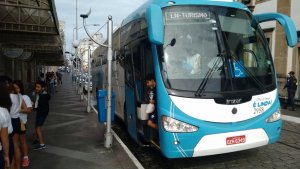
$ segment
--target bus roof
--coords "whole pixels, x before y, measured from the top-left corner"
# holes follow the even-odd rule
[[[132,21],[141,18],[145,18],[145,16],[146,10],[149,5],[154,4],[159,6],[162,8],[169,6],[182,5],[204,5],[219,6],[236,8],[251,11],[245,5],[239,2],[237,2],[233,0],[149,0],[132,13],[125,19],[123,20],[122,25],[123,26]]]

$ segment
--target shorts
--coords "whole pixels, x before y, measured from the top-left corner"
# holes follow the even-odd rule
[[[21,132],[21,125],[20,118],[12,118],[11,120],[13,129],[13,133],[16,134],[20,134]]]
[[[27,130],[27,124],[22,122],[21,120],[21,130],[20,135],[25,135]]]
[[[47,115],[45,116],[36,116],[35,128],[36,127],[43,126],[44,123],[47,117]]]

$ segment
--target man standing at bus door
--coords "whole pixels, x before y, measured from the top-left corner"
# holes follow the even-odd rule
[[[292,108],[292,111],[296,111],[294,101],[295,93],[297,89],[297,80],[295,76],[293,75],[295,75],[294,71],[290,71],[289,74],[288,78],[287,76],[287,81],[283,89],[287,88],[288,96],[288,98],[286,104],[283,108],[286,109],[288,106],[289,104]]]
[[[153,74],[148,74],[146,77],[146,84],[148,89],[147,92],[148,105],[147,108],[147,113],[149,113],[149,120],[147,121],[147,125],[155,129],[158,129],[157,121],[157,113],[155,109],[156,99],[156,84],[155,79]]]

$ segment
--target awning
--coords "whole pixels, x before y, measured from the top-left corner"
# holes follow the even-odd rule
[[[13,56],[12,51],[16,51],[16,49],[23,52],[23,57],[19,56],[15,59],[25,59],[29,60],[36,59],[40,63],[47,65],[62,65],[64,62],[63,47],[59,29],[59,25],[55,7],[54,0],[0,0],[0,53],[1,57],[10,57],[9,54]]]

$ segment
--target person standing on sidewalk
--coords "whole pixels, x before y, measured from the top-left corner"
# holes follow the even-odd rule
[[[23,101],[25,102],[26,106],[21,107],[20,119],[21,125],[20,140],[21,146],[21,150],[23,157],[22,163],[22,167],[28,167],[29,165],[28,151],[28,147],[26,141],[26,135],[25,137],[27,126],[26,127],[27,119],[27,114],[32,112],[32,103],[29,97],[30,96],[25,95],[23,83],[21,81],[17,80],[18,81],[14,81],[14,84],[18,86],[16,89],[18,94],[19,92],[22,96]]]
[[[12,105],[10,109],[10,113],[13,129],[13,133],[14,133],[13,137],[14,151],[14,156],[12,165],[12,169],[20,169],[21,165],[21,159],[20,140],[21,126],[20,115],[21,109],[26,109],[26,105],[24,101],[23,100],[22,95],[19,93],[20,89],[18,83],[17,85],[17,81],[14,81],[10,86],[11,90],[11,94],[10,95],[12,103]]]
[[[36,113],[36,120],[35,125],[37,138],[34,142],[34,144],[39,144],[33,149],[36,150],[46,149],[43,138],[41,128],[43,125],[48,115],[49,111],[49,101],[51,97],[50,96],[45,90],[45,83],[40,81],[37,81],[35,85],[36,96],[36,100],[34,104],[34,106],[37,112]]]
[[[0,169],[6,169],[10,167],[9,147],[9,133],[12,133],[12,127],[11,120],[8,110],[9,112],[10,106],[11,108],[12,103],[10,99],[9,92],[7,89],[7,85],[1,82],[0,83],[0,141],[1,139],[0,146]]]
[[[292,108],[292,111],[296,111],[294,101],[295,93],[297,89],[297,80],[295,76],[295,72],[294,71],[290,71],[289,74],[288,78],[287,76],[287,81],[283,89],[287,88],[288,98],[286,104],[283,108],[286,109],[288,106],[289,104]]]
[[[0,102],[2,103],[3,107],[7,109],[9,111],[12,106],[13,102],[12,104],[10,93],[12,80],[7,76],[0,76],[0,84],[2,84],[5,86],[1,86],[5,88],[1,88],[6,92],[3,92],[3,94],[0,94],[2,98]],[[9,120],[8,134],[9,136],[9,155],[10,165],[11,167],[12,163],[14,155],[14,150],[13,137],[14,135],[12,123],[10,115],[10,111],[8,115],[6,113],[6,115]],[[9,100],[6,98],[4,97],[7,96],[7,92],[8,94]],[[6,104],[5,102],[6,100]]]

